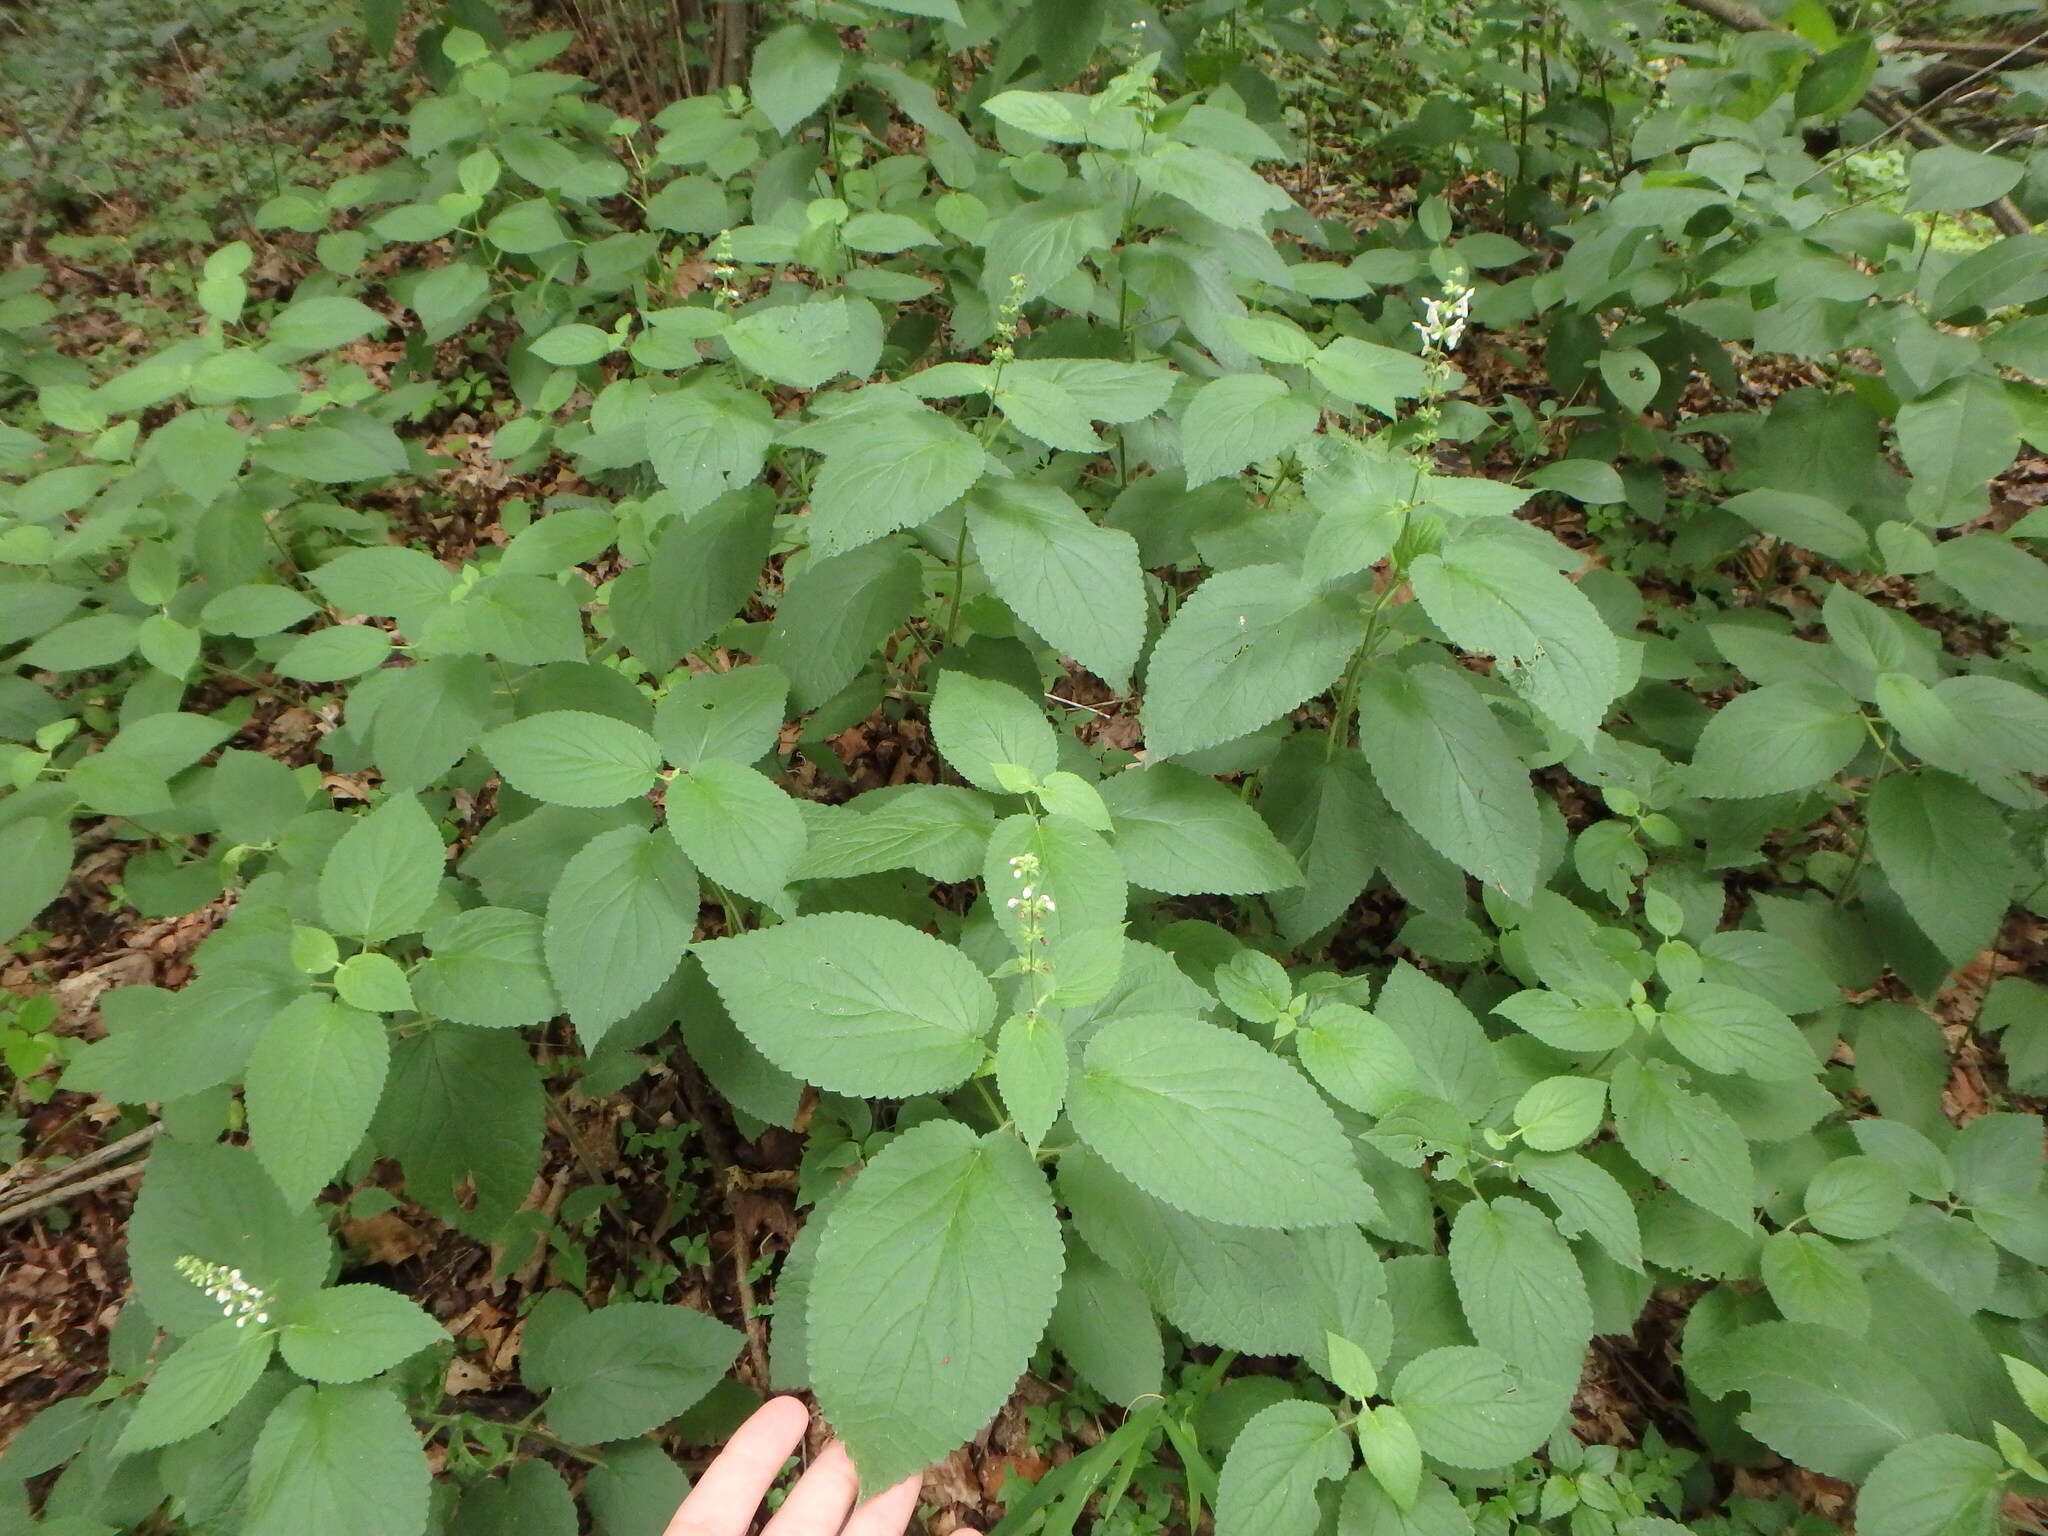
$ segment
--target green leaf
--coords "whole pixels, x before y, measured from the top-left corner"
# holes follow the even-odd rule
[[[1736,1124],[1715,1101],[1680,1087],[1673,1069],[1664,1063],[1622,1060],[1609,1083],[1616,1129],[1622,1145],[1645,1170],[1667,1182],[1680,1194],[1747,1233],[1752,1228],[1754,1174],[1747,1142]]]
[[[1572,1076],[1556,1076],[1541,1080],[1525,1091],[1514,1108],[1513,1119],[1528,1146],[1542,1152],[1565,1151],[1580,1146],[1597,1132],[1604,1118],[1606,1085],[1599,1080]]]
[[[1113,773],[1098,786],[1111,818],[1114,848],[1131,882],[1165,894],[1242,894],[1269,891],[1299,885],[1303,875],[1292,857],[1250,807],[1226,786],[1174,763],[1165,763]]]
[[[1872,38],[1859,34],[1826,51],[1808,65],[1799,78],[1793,109],[1799,117],[1837,118],[1859,102],[1869,86],[1878,64],[1878,53]]]
[[[610,333],[588,324],[575,323],[555,326],[535,339],[529,346],[532,353],[544,361],[557,366],[577,367],[598,361],[614,349],[614,340]]]
[[[424,934],[429,956],[411,975],[414,1000],[422,1012],[481,1028],[521,1028],[544,1022],[562,1011],[546,970],[541,917],[522,910],[486,906],[459,913],[436,924]]]
[[[837,89],[843,52],[837,32],[821,22],[788,24],[770,33],[756,46],[747,91],[779,133],[786,134],[828,101]]]
[[[1427,394],[1431,379],[1427,365],[1417,355],[1344,335],[1327,344],[1306,363],[1311,376],[1338,398],[1369,406],[1387,418],[1396,416],[1401,401]]]
[[[529,1194],[539,1166],[546,1098],[526,1040],[508,1031],[475,1029],[446,1023],[400,1038],[394,1047],[388,1085],[370,1134],[377,1152],[397,1158],[405,1168],[407,1196],[465,1232],[492,1240]],[[465,1185],[474,1199],[457,1197]]]
[[[379,1017],[312,995],[279,1014],[259,1037],[243,1075],[251,1146],[286,1198],[295,1205],[308,1205],[359,1146],[382,1095],[390,1060],[390,1042]]]
[[[1087,1148],[1079,1147],[1060,1157],[1060,1192],[1082,1236],[1109,1264],[1143,1288],[1163,1317],[1193,1340],[1257,1354],[1308,1354],[1322,1325],[1306,1305],[1306,1279],[1296,1239],[1274,1231],[1224,1225],[1188,1215],[1121,1178]]]
[[[613,593],[613,613],[622,639],[651,671],[674,665],[734,617],[754,592],[770,549],[775,504],[765,487],[755,486],[725,494],[689,518],[675,517],[662,524],[650,562],[623,573]]]
[[[722,335],[743,368],[793,388],[812,389],[857,363],[854,355],[860,351],[860,317],[873,311],[861,301],[843,297],[756,308],[731,324]]]
[[[1282,716],[1335,683],[1363,638],[1356,606],[1332,595],[1317,595],[1286,565],[1258,565],[1214,574],[1183,602],[1153,648],[1147,667],[1143,716],[1147,749],[1153,762],[1232,740]]]
[[[1013,277],[1024,279],[1016,301],[1030,303],[1073,272],[1082,259],[1108,250],[1117,239],[1122,208],[1099,189],[1070,179],[1051,195],[1013,208],[991,228],[986,239],[982,285],[992,304],[1010,301]]]
[[[542,941],[550,978],[587,1048],[594,1045],[604,1031],[645,1002],[675,972],[693,936],[698,914],[697,873],[671,837],[630,826],[597,835],[568,861],[549,897]]]
[[[537,198],[514,203],[501,210],[483,227],[482,233],[486,241],[500,250],[515,255],[537,255],[566,243],[569,237],[555,209],[547,200]]]
[[[2015,870],[2011,839],[1998,806],[1957,778],[1924,769],[1913,774],[1893,773],[1877,784],[1867,800],[1868,835],[1880,869],[1918,927],[1926,934],[1952,969],[1964,966],[1995,939],[2010,900]]]
[[[1589,459],[1569,458],[1544,465],[1527,477],[1527,483],[1536,489],[1552,491],[1589,505],[1610,505],[1624,502],[1626,495],[1625,487],[1619,475],[1610,464]]]
[[[1739,1416],[1742,1426],[1782,1456],[1825,1475],[1859,1482],[1892,1450],[1942,1427],[1936,1405],[1905,1364],[1878,1341],[1860,1340],[1835,1328],[1788,1322],[1766,1322],[1747,1327],[1687,1351],[1686,1372],[1689,1384],[1713,1399],[1737,1390],[1748,1395],[1750,1408]]]
[[[1105,1026],[1092,1040],[1069,1096],[1069,1114],[1082,1140],[1140,1188],[1196,1216],[1228,1224],[1258,1227],[1314,1227],[1360,1220],[1374,1208],[1336,1119],[1305,1080],[1287,1064],[1241,1035],[1193,1020],[1120,1019]]]
[[[414,1002],[405,973],[396,961],[381,953],[367,952],[352,957],[335,970],[332,978],[341,1001],[349,1006],[374,1013],[391,1013],[412,1010]]]
[[[1982,515],[1988,508],[1987,481],[2010,464],[2019,444],[2017,422],[2000,385],[1991,379],[1966,375],[1898,408],[1897,447],[1913,477],[1906,504],[1920,522],[1945,526]],[[1974,548],[2006,543],[1993,535],[1965,535]],[[1937,568],[1952,555],[1945,544],[1936,545]]]
[[[424,274],[412,287],[407,302],[421,321],[423,338],[431,344],[448,339],[469,324],[487,303],[491,295],[489,277],[479,263],[472,261],[455,261]]]
[[[998,1034],[996,1056],[996,1082],[1004,1107],[1028,1146],[1035,1151],[1043,1143],[1065,1100],[1069,1067],[1067,1039],[1057,1022],[1037,1015],[1016,1015],[1005,1022]]]
[[[1247,464],[1275,458],[1305,440],[1315,430],[1315,406],[1291,394],[1283,380],[1268,374],[1256,373],[1223,376],[1203,385],[1184,410],[1179,427],[1187,490],[1191,491],[1208,482],[1241,471]]]
[[[1909,188],[1905,209],[1909,212],[1950,212],[1981,207],[2011,192],[2024,175],[2024,166],[2017,160],[1971,151],[1950,143],[1916,151],[1908,163]]]
[[[1855,701],[1840,690],[1810,684],[1774,683],[1738,696],[1710,716],[1695,749],[1687,787],[1692,794],[1710,798],[1753,798],[1805,789],[1827,781],[1847,766],[1869,738]]]
[[[1559,1209],[1558,1226],[1569,1238],[1582,1233],[1603,1247],[1616,1264],[1642,1275],[1642,1232],[1636,1220],[1636,1207],[1619,1180],[1592,1159],[1572,1153],[1524,1153],[1516,1158],[1516,1175]]]
[[[596,1530],[603,1536],[663,1536],[671,1517],[689,1491],[689,1478],[664,1450],[649,1442],[622,1442],[606,1448],[603,1466],[592,1468],[583,1489]],[[529,1462],[520,1465],[537,1468],[545,1463]]]
[[[391,322],[356,299],[338,295],[300,299],[280,311],[270,322],[267,332],[267,351],[280,351],[301,357],[332,350],[371,333],[384,331]]]
[[[948,763],[969,782],[994,794],[1009,791],[995,765],[1022,767],[1034,783],[1058,769],[1058,740],[1039,703],[1016,688],[949,668],[939,675],[930,709],[930,723],[935,742]]]
[[[752,764],[774,750],[785,715],[789,683],[779,668],[764,663],[723,672],[695,673],[665,690],[655,709],[654,733],[666,760],[687,771],[704,758],[722,758]]]
[[[230,588],[209,600],[199,615],[202,627],[212,633],[255,639],[285,630],[316,613],[314,604],[294,590],[272,583],[257,583]]]
[[[1789,543],[1839,560],[1855,561],[1868,551],[1869,535],[1861,524],[1830,501],[1817,496],[1771,488],[1746,491],[1724,501],[1722,506],[1764,532]]]
[[[1806,1188],[1804,1203],[1806,1217],[1818,1231],[1849,1240],[1876,1238],[1896,1229],[1906,1216],[1910,1197],[1902,1179],[1890,1163],[1869,1155],[1855,1155],[1836,1159],[1817,1172]]]
[[[1374,874],[1378,844],[1375,830],[1387,813],[1363,755],[1355,751],[1326,752],[1311,734],[1290,739],[1263,775],[1258,809],[1302,871],[1301,884],[1271,893],[1268,898],[1284,938],[1299,944],[1341,917],[1363,891]]]
[[[1137,543],[1127,532],[1095,526],[1065,492],[1049,484],[990,479],[971,492],[967,514],[975,550],[998,597],[1053,646],[1078,661],[1119,692],[1128,689],[1145,634],[1147,605]]]
[[[390,635],[376,626],[347,624],[320,629],[295,640],[273,665],[279,676],[304,682],[325,683],[353,678],[381,666],[391,651]]]
[[[157,1368],[118,1441],[117,1453],[127,1455],[184,1440],[217,1422],[245,1397],[270,1361],[274,1335],[265,1325],[250,1326],[247,1317],[231,1321],[224,1318],[184,1342]]]
[[[549,803],[585,807],[610,806],[644,795],[653,785],[661,766],[661,751],[651,734],[606,715],[580,710],[552,710],[527,717],[487,732],[480,744],[506,782],[530,796]]]
[[[1561,1415],[1562,1406],[1551,1389],[1532,1390],[1512,1374],[1502,1357],[1488,1348],[1448,1346],[1429,1350],[1406,1365],[1397,1376],[1389,1395],[1408,1421],[1424,1453],[1451,1466],[1474,1469],[1497,1469],[1527,1454],[1544,1441]]]
[[[1165,1347],[1149,1301],[1133,1282],[1101,1259],[1076,1238],[1069,1237],[1059,1297],[1049,1324],[1048,1339],[1085,1382],[1110,1402],[1129,1406],[1163,1389]]]
[[[1936,1434],[1913,1440],[1892,1450],[1872,1469],[1858,1496],[1858,1536],[1970,1536],[1998,1529],[2005,1499],[2005,1468],[1998,1454],[1979,1442],[1951,1434]]]
[[[994,820],[985,798],[972,790],[940,785],[920,785],[877,796],[879,803],[867,809],[865,796],[839,815],[812,825],[810,842],[795,874],[798,879],[846,878],[890,869],[913,868],[935,880],[953,881],[971,878],[981,871]]]
[[[1409,1500],[1404,1504],[1379,1480],[1373,1467],[1357,1469],[1343,1489],[1343,1502],[1337,1505],[1337,1536],[1473,1536],[1473,1522],[1456,1494],[1434,1477],[1422,1477],[1419,1465]],[[1399,1409],[1388,1407],[1375,1412],[1399,1416]],[[1360,1430],[1360,1445],[1373,1432]],[[1629,1536],[1652,1536],[1632,1530]],[[1405,1416],[1400,1424],[1407,1427]]]
[[[1703,983],[1673,988],[1660,1018],[1659,1028],[1679,1053],[1709,1072],[1725,1075],[1743,1075],[1767,1081],[1786,1081],[1811,1077],[1818,1065],[1803,1036],[1784,1013],[1753,993],[1726,985]]]
[[[0,829],[0,865],[13,873],[0,889],[0,941],[11,939],[34,921],[38,914],[61,894],[71,872],[72,846],[68,823],[60,817],[24,817]]]
[[[280,1318],[279,1343],[284,1362],[299,1375],[320,1382],[352,1383],[378,1375],[447,1336],[440,1324],[411,1299],[378,1284],[349,1284],[326,1289],[285,1308]]]
[[[1425,664],[1405,669],[1377,662],[1361,672],[1358,700],[1362,750],[1387,801],[1431,847],[1480,879],[1501,889],[1512,901],[1527,902],[1535,885],[1542,836],[1536,803],[1525,769],[1479,693],[1459,669]]]
[[[1314,1536],[1321,1515],[1315,1491],[1320,1483],[1342,1477],[1352,1464],[1351,1444],[1326,1406],[1299,1400],[1285,1400],[1263,1409],[1236,1435],[1221,1471],[1217,1494],[1215,1527],[1218,1536]]]
[[[1131,163],[1140,184],[1150,191],[1174,196],[1204,216],[1230,227],[1257,233],[1265,230],[1265,216],[1295,207],[1286,193],[1247,166],[1218,151],[1154,137]]]
[[[1620,653],[1613,635],[1589,599],[1547,563],[1503,539],[1482,537],[1458,539],[1440,553],[1420,556],[1409,570],[1415,593],[1431,620],[1462,649],[1489,653],[1497,658],[1497,674],[1566,733],[1587,745],[1622,687]]]
[[[1386,1112],[1402,1097],[1420,1090],[1420,1076],[1413,1057],[1399,1035],[1374,1015],[1347,1003],[1321,1003],[1295,1034],[1296,1051],[1303,1068],[1333,1099],[1375,1117]]]
[[[1618,401],[1631,412],[1639,413],[1646,410],[1657,394],[1661,383],[1661,374],[1655,362],[1638,348],[1609,348],[1601,352],[1597,365],[1603,382]]]
[[[1553,1393],[1557,1412],[1564,1408],[1576,1386],[1593,1329],[1592,1311],[1579,1263],[1552,1223],[1536,1207],[1516,1198],[1498,1198],[1490,1202],[1475,1200],[1462,1207],[1454,1220],[1448,1254],[1460,1301],[1476,1341],[1521,1368],[1525,1393]]]
[[[799,712],[814,709],[829,701],[857,675],[869,657],[900,626],[909,620],[922,595],[921,571],[916,557],[898,542],[869,544],[834,558],[813,560],[787,581],[760,658],[776,666],[789,678],[791,702]]]
[[[1363,1409],[1354,1425],[1362,1455],[1371,1478],[1401,1512],[1414,1512],[1425,1491],[1423,1483],[1423,1454],[1414,1430],[1402,1410],[1390,1403]],[[1355,1515],[1340,1515],[1340,1531],[1346,1536],[1354,1536]],[[1344,1509],[1350,1513],[1354,1507],[1348,1497]],[[1432,1480],[1431,1488],[1442,1487]]]
[[[1971,534],[1938,543],[1935,547],[1935,570],[1941,579],[1955,588],[1967,601],[2013,623],[2034,626],[2048,625],[2048,564],[2008,540],[1989,534]]]
[[[329,602],[344,613],[398,618],[408,634],[414,633],[417,618],[445,607],[456,586],[456,578],[435,559],[418,550],[389,546],[347,551],[315,569],[308,578]]]
[[[979,1137],[957,1122],[937,1119],[902,1134],[871,1161],[833,1211],[819,1253],[805,1321],[816,1394],[830,1424],[852,1452],[865,1491],[877,1491],[924,1467],[979,1431],[1008,1398],[1045,1329],[1060,1287],[1063,1248],[1054,1204],[1043,1175],[1018,1139],[1006,1130]]]
[[[709,375],[649,401],[643,423],[650,461],[663,484],[682,495],[688,508],[704,507],[724,493],[744,488],[759,475],[774,434],[774,416],[766,399]]]
[[[297,1388],[268,1416],[251,1455],[241,1536],[422,1536],[426,1529],[431,1480],[426,1457],[404,1406],[391,1392],[375,1384]]]
[[[875,384],[844,397],[847,405],[789,435],[788,443],[824,453],[826,459],[813,480],[809,524],[813,549],[822,557],[840,554],[867,544],[895,530],[914,527],[946,510],[972,487],[982,474],[986,457],[974,437],[956,423],[892,386]]]
[[[1862,1276],[1853,1263],[1824,1236],[1787,1230],[1774,1233],[1764,1244],[1761,1255],[1761,1275],[1772,1301],[1786,1320],[1835,1327],[1860,1336],[1868,1327],[1871,1314],[1870,1298]]]
[[[696,953],[741,1032],[776,1066],[830,1091],[866,1097],[903,1097],[948,1089],[960,1083],[983,1060],[983,1039],[995,1023],[996,999],[988,983],[960,951],[900,922],[867,914],[834,913],[809,916],[705,944]]]
[[[573,1372],[555,1386],[546,1403],[547,1423],[556,1434],[574,1444],[593,1444],[626,1439],[656,1428],[693,1406],[724,1377],[745,1341],[737,1331],[688,1307],[647,1302],[615,1302],[569,1322],[548,1344],[550,1356],[573,1363]]]
[[[783,889],[806,846],[807,832],[796,802],[773,782],[750,767],[721,758],[707,758],[675,777],[666,788],[665,803],[668,830],[706,879],[763,903],[778,907],[787,899]]]
[[[446,855],[438,830],[413,795],[393,795],[375,810],[357,820],[336,842],[319,876],[318,896],[323,925],[332,932],[374,943],[417,930],[438,892]]]

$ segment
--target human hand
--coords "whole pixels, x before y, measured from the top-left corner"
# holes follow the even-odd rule
[[[802,1444],[810,1413],[798,1399],[785,1396],[772,1399],[748,1419],[707,1469],[666,1529],[665,1536],[746,1536],[786,1460]],[[855,1508],[859,1485],[851,1457],[836,1441],[807,1469],[762,1531],[761,1536],[902,1536],[916,1508],[921,1479],[910,1477]]]

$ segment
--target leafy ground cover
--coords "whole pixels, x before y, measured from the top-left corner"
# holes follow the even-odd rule
[[[245,36],[314,51],[238,82],[266,145],[319,125],[254,197],[203,165],[161,221],[47,197],[58,145],[95,145],[54,85],[8,150],[35,168],[19,266],[0,284],[0,725],[13,1165],[0,1181],[20,1363],[6,1366],[0,1508],[21,1525],[74,1532],[658,1532],[701,1449],[766,1389],[810,1391],[875,1486],[930,1465],[929,1504],[1017,1536],[1038,1532],[1769,1532],[1850,1519],[1873,1536],[1998,1531],[2048,1491],[2048,1194],[2043,1194],[2048,592],[2048,248],[2038,39],[1971,33],[1929,56],[1889,20],[1713,5],[1144,10],[907,0],[770,16],[739,86],[623,118],[583,73],[604,59],[531,18],[366,8],[367,37],[279,5],[230,7]],[[220,103],[176,30],[132,44],[157,103]],[[347,82],[338,107],[289,85],[316,73]]]

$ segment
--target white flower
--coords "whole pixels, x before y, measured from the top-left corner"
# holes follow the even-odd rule
[[[1423,299],[1424,319],[1413,324],[1422,339],[1425,354],[1442,357],[1454,352],[1460,344],[1469,319],[1474,290],[1461,279],[1453,279],[1446,287],[1443,299]]]
[[[224,1317],[234,1321],[236,1328],[245,1328],[252,1320],[259,1325],[268,1323],[271,1297],[259,1287],[246,1280],[240,1270],[186,1255],[176,1260],[174,1266],[180,1274],[202,1289],[203,1294],[220,1306]]]

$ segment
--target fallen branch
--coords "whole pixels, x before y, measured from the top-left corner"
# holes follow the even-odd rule
[[[18,1182],[14,1177],[0,1178],[0,1194],[18,1201],[30,1194],[73,1181],[80,1175],[123,1159],[130,1153],[146,1146],[162,1132],[162,1122],[153,1122],[137,1132],[93,1151],[58,1169],[40,1172],[35,1176]]]
[[[1888,125],[1882,137],[1898,131],[1920,148],[1954,146],[1954,139],[1906,105],[1893,92],[1872,85],[1861,98],[1863,107]],[[1792,34],[1779,27],[1757,9],[1738,0],[1678,0],[1686,8],[1742,32]],[[1983,205],[1983,210],[2001,232],[2010,235],[2032,234],[2032,224],[2009,197],[2001,197]],[[1973,80],[1995,71],[1997,65],[2044,41],[2039,37],[2015,47],[1937,95],[1928,106]]]
[[[144,1158],[80,1181],[44,1191],[0,1209],[0,1225],[34,1215],[46,1209],[107,1186],[119,1183],[143,1173],[150,1159]]]
[[[2039,62],[2048,62],[2048,50],[2034,42],[2016,45],[1994,40],[1893,39],[1879,45],[1883,52],[1945,55],[1969,58],[1993,58],[1999,63],[2016,58]]]

